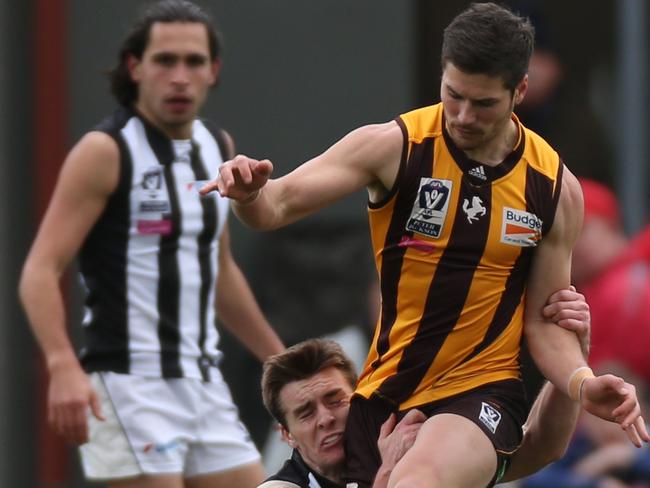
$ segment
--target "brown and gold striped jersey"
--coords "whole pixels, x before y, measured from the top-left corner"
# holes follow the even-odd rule
[[[404,409],[438,400],[496,381],[520,377],[519,355],[523,324],[524,292],[534,248],[551,227],[559,197],[563,165],[557,153],[540,137],[514,119],[519,128],[519,140],[514,150],[497,166],[491,167],[469,159],[452,141],[445,129],[442,103],[402,115],[396,119],[404,134],[404,149],[396,184],[384,201],[369,205],[370,226],[382,297],[381,311],[370,352],[358,384],[357,393],[365,397],[377,394]]]

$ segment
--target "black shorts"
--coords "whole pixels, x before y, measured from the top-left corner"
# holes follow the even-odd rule
[[[448,398],[415,407],[429,417],[444,413],[453,413],[467,418],[481,428],[494,445],[498,460],[497,470],[492,485],[505,472],[511,456],[518,448],[522,439],[522,426],[526,419],[527,405],[522,382],[518,380],[505,380],[484,385]],[[382,423],[396,410],[393,404],[375,395],[368,399],[358,396],[353,397],[346,426],[346,469],[344,478],[346,482],[356,482],[360,488],[370,488],[381,462],[381,458],[377,446],[377,441]],[[408,411],[398,412],[398,420],[402,418]]]

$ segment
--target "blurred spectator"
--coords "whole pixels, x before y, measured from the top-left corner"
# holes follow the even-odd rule
[[[584,294],[591,308],[592,320],[592,333],[590,363],[597,368],[605,361],[618,361],[640,376],[647,385],[650,381],[650,356],[647,351],[650,340],[650,224],[630,241],[622,229],[619,206],[615,195],[605,186],[593,180],[581,179],[585,204],[585,218],[582,232],[574,249],[572,275],[575,286]]]
[[[521,2],[511,2],[523,14],[529,16],[535,26],[535,48],[530,60],[528,73],[529,77],[528,89],[522,102],[516,107],[515,112],[524,125],[541,135],[556,149],[564,161],[574,174],[588,174],[599,179],[610,180],[613,176],[612,171],[613,149],[604,124],[599,118],[589,99],[589,88],[594,82],[591,71],[578,68],[575,62],[569,62],[557,31],[557,20],[552,18],[547,3],[537,0],[529,0]]]

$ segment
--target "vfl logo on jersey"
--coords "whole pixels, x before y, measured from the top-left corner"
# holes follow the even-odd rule
[[[138,209],[139,213],[161,213],[168,212],[170,208],[166,190],[163,184],[164,180],[162,172],[163,168],[159,166],[155,166],[143,172],[137,199],[139,200]]]
[[[479,416],[479,420],[494,434],[496,431],[501,419],[501,414],[489,404],[482,402],[481,407],[481,411]]]
[[[503,212],[501,238],[501,242],[507,244],[524,247],[534,247],[541,240],[542,220],[534,214],[521,210],[504,207]]]
[[[472,205],[470,208],[469,203],[470,203],[468,199],[464,199],[462,208],[465,213],[470,224],[477,220],[479,216],[484,216],[486,213],[486,208],[482,204],[482,200],[477,196],[472,197]]]
[[[421,178],[420,185],[411,213],[406,225],[407,230],[415,232],[436,238],[440,236],[446,218],[452,186],[452,182],[447,180],[428,178]]]

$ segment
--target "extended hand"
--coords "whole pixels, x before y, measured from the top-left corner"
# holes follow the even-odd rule
[[[638,447],[642,446],[642,441],[649,442],[650,440],[641,412],[634,385],[627,383],[621,378],[610,374],[585,379],[582,386],[581,403],[585,410],[603,419],[618,423],[624,429],[632,443]]]
[[[250,202],[256,198],[259,192],[269,179],[273,169],[272,163],[268,160],[255,160],[243,155],[237,155],[235,158],[222,164],[219,169],[219,176],[214,180],[205,185],[199,192],[204,195],[212,191],[217,190],[221,196],[228,197],[242,203]]]
[[[570,288],[559,291],[550,296],[547,304],[543,309],[543,316],[547,319],[568,330],[574,331],[577,334],[584,357],[588,358],[590,337],[590,316],[589,305],[586,303],[584,295],[577,292],[572,285]]]
[[[392,469],[413,444],[422,425],[428,419],[420,410],[410,410],[398,424],[396,425],[396,417],[393,413],[382,425],[377,443],[382,460],[382,466],[386,469]]]
[[[87,412],[89,405],[94,416],[100,420],[105,420],[101,412],[100,404],[95,391],[91,385],[88,377],[77,364],[76,367],[63,368],[51,373],[51,377],[48,395],[48,420],[53,429],[69,443],[79,445],[88,441],[88,431]]]

